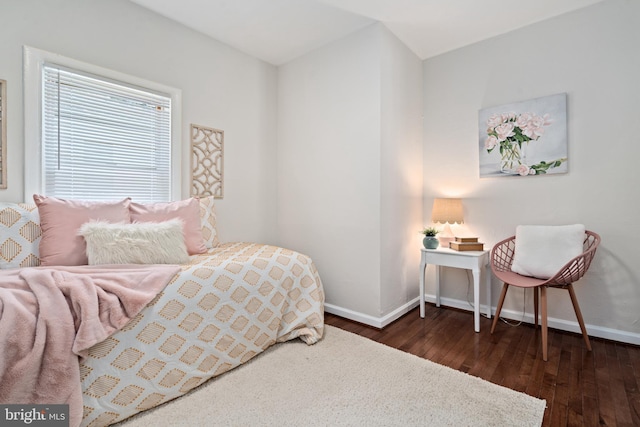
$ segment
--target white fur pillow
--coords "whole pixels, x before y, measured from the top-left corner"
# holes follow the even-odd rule
[[[90,222],[83,224],[79,231],[79,235],[83,236],[86,242],[86,249],[89,265],[114,264],[182,264],[188,262],[189,258],[184,238],[182,220],[174,219],[169,221],[156,223],[152,222],[146,222],[126,224],[122,223]]]
[[[585,226],[580,224],[560,226],[546,226],[528,225],[518,226],[516,230],[515,250],[512,271],[519,274],[544,279],[548,279],[554,275],[568,262],[582,253],[585,236]]]

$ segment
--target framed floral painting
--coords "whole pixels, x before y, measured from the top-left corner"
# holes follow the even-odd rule
[[[479,157],[480,177],[516,177],[566,173],[568,169],[567,124],[567,115],[566,111],[567,95],[563,93],[516,103],[481,109],[479,113]]]

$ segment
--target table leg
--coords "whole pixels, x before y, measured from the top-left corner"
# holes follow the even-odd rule
[[[484,268],[486,287],[485,285],[487,292],[487,304],[486,313],[488,318],[491,319],[492,315],[492,310],[491,303],[492,305],[491,292],[491,274],[488,262],[487,264]]]
[[[474,292],[474,328],[475,332],[480,332],[480,300],[479,295],[480,291],[479,287],[480,277],[480,268],[475,268],[471,271],[473,272]]]
[[[436,295],[436,307],[440,307],[440,278],[441,266],[437,265],[436,267],[435,274]]]
[[[423,318],[425,317],[425,277],[426,263],[424,260],[424,255],[423,255],[420,267],[420,317]]]

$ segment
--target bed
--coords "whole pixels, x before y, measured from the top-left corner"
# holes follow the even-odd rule
[[[200,203],[200,218],[207,247],[206,253],[191,256],[170,281],[142,310],[119,330],[87,350],[84,358],[78,359],[83,401],[81,426],[106,426],[178,397],[208,380],[242,364],[259,354],[272,344],[298,338],[311,345],[322,337],[324,295],[320,278],[314,264],[308,256],[281,247],[245,242],[218,244],[215,223],[215,212],[212,200],[202,199]],[[39,256],[37,250],[40,236],[38,210],[33,204],[0,204],[0,226],[4,227],[0,245],[3,268],[27,268],[37,266]]]

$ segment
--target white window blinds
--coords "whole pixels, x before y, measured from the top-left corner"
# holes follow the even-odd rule
[[[43,68],[43,176],[45,194],[63,198],[93,200],[110,200],[129,197],[138,202],[170,201],[171,197],[171,100],[170,96],[52,65],[45,64]]]

